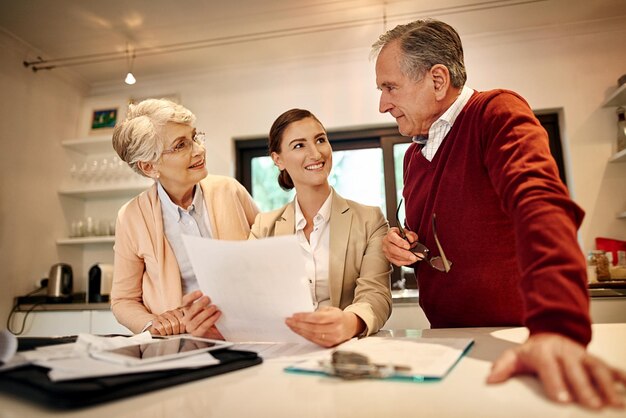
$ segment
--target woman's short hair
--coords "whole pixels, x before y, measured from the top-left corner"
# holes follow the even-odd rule
[[[464,62],[464,54],[460,37],[453,27],[443,22],[431,19],[415,21],[404,25],[399,25],[383,34],[379,38],[372,46],[372,55],[377,55],[386,45],[395,40],[399,40],[403,56],[400,65],[404,74],[418,81],[426,71],[436,64],[441,64],[447,67],[450,74],[451,84],[457,88],[463,87],[467,78]]]
[[[189,125],[193,125],[195,121],[195,115],[183,106],[166,99],[147,99],[135,104],[130,104],[124,121],[116,125],[113,133],[112,144],[119,157],[124,161],[136,172],[145,176],[136,163],[141,162],[153,162],[159,160],[167,138],[162,138],[163,128],[169,122]]]
[[[275,120],[270,129],[268,142],[269,156],[274,152],[281,154],[281,144],[284,132],[288,126],[295,122],[308,118],[312,118],[316,121],[323,127],[322,123],[308,110],[294,108],[283,113]],[[283,169],[279,173],[278,178],[278,182],[281,188],[287,191],[293,189],[294,185],[292,179],[287,171]]]

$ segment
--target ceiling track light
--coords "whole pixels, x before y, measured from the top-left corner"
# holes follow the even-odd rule
[[[410,12],[387,14],[387,1],[383,2],[382,16],[371,17],[281,29],[212,38],[208,39],[162,45],[154,47],[132,48],[132,58],[158,55],[251,42],[303,35],[365,26],[382,23],[386,27],[390,20],[423,18],[428,16],[449,15],[495,9],[544,2],[548,0],[492,0],[475,4],[471,3],[454,6],[434,8],[418,12]],[[23,61],[24,67],[29,68],[36,72],[42,70],[51,70],[56,68],[92,64],[117,60],[128,59],[128,49],[124,51],[116,51],[53,59],[44,59],[38,56],[34,61]]]
[[[133,49],[132,54],[131,53],[131,49],[127,43],[126,51],[126,55],[127,61],[128,72],[125,78],[124,82],[129,85],[132,85],[136,83],[136,79],[133,74],[132,71],[135,58],[135,53]]]

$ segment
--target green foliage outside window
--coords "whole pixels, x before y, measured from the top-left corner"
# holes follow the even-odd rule
[[[381,207],[384,214],[385,206],[384,176],[383,169],[382,150],[378,147],[377,148],[363,149],[333,152],[333,169],[329,177],[329,183],[340,194],[344,197],[364,204]],[[252,158],[252,196],[259,206],[261,211],[269,211],[280,207],[292,200],[295,194],[294,190],[287,192],[281,189],[277,182],[278,170],[269,156]]]

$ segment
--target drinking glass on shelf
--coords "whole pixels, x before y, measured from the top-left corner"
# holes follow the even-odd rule
[[[86,183],[84,182],[89,182],[89,167],[87,163],[88,162],[83,162],[83,163],[78,171],[78,180],[81,182]]]
[[[73,238],[81,237],[85,235],[84,226],[84,222],[81,220],[73,220],[71,223],[70,228],[70,232],[69,236]]]
[[[72,180],[78,180],[79,168],[77,164],[73,163],[70,168],[70,176]]]
[[[120,176],[118,162],[122,162],[121,161],[118,156],[113,156],[109,161],[109,167],[108,167],[111,180],[118,180]]]
[[[91,236],[95,235],[95,230],[94,221],[92,217],[87,217],[85,220],[85,232],[84,236]]]
[[[114,236],[115,234],[115,230],[116,222],[114,221],[109,221],[108,226],[108,235],[110,236]]]
[[[100,179],[100,175],[99,162],[97,159],[92,159],[89,165],[90,177],[90,179],[94,181],[98,181]]]
[[[109,160],[105,157],[99,161],[99,176],[102,181],[107,181],[111,180],[111,177],[109,167]]]

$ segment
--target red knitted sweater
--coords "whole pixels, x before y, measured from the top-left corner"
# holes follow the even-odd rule
[[[407,226],[418,233],[419,240],[431,250],[432,255],[439,254],[431,232],[431,214],[436,213],[437,233],[446,255],[453,263],[450,273],[441,273],[422,261],[415,266],[420,292],[420,302],[433,328],[526,325],[531,333],[558,332],[586,345],[590,341],[591,331],[584,256],[577,242],[577,230],[585,213],[569,198],[566,188],[559,178],[556,165],[550,153],[547,135],[522,97],[510,91],[495,90],[487,92],[475,92],[460,114],[431,162],[425,159],[420,151],[423,146],[413,143],[404,158],[404,192]]]

